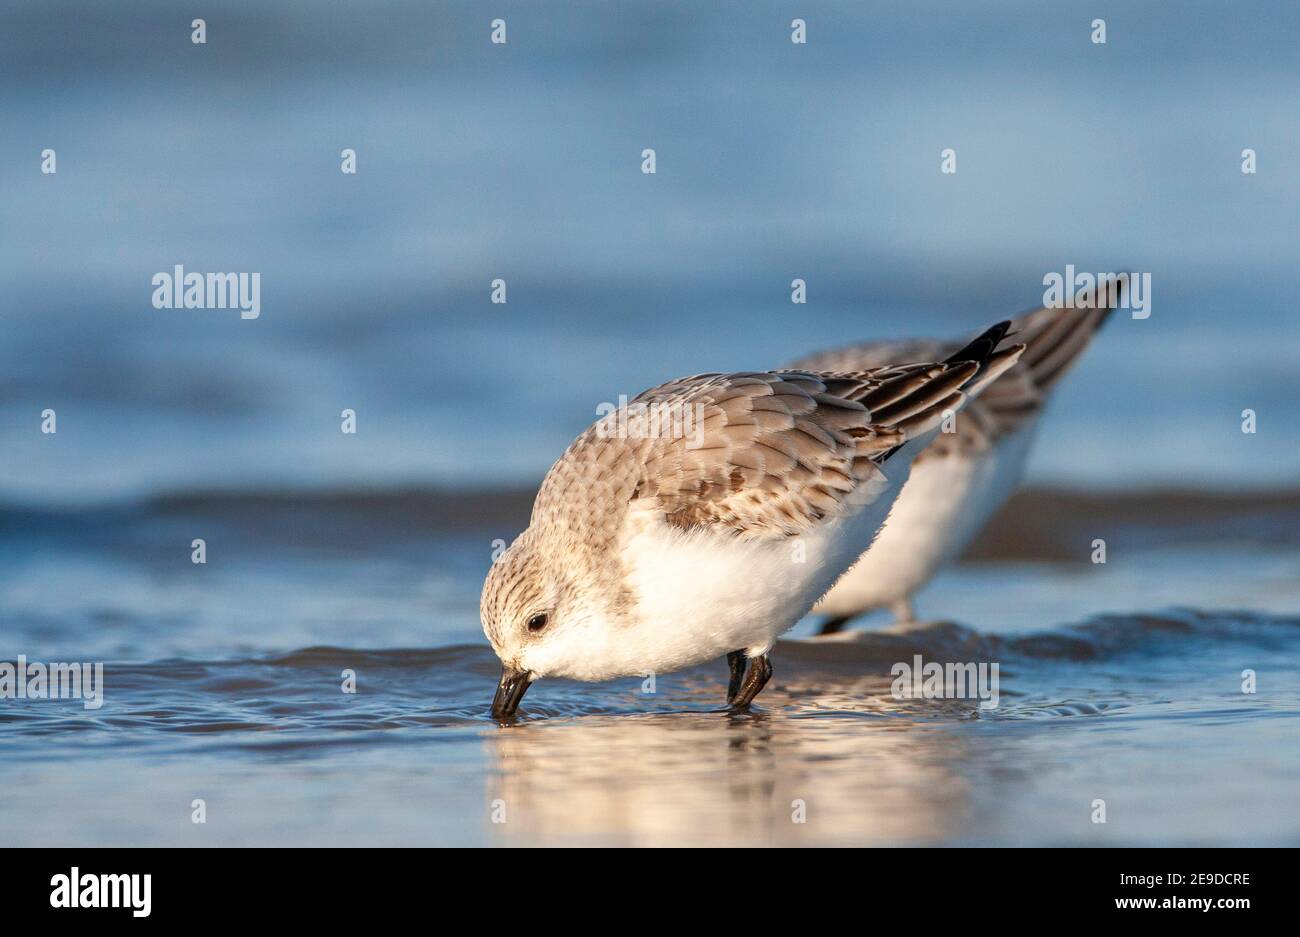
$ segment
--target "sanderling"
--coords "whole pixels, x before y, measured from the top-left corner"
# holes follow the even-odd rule
[[[996,510],[1006,501],[1020,480],[1038,420],[1051,389],[1086,348],[1096,330],[1121,301],[1129,276],[1119,274],[1103,308],[1041,308],[1013,320],[1012,334],[1027,347],[1021,359],[964,410],[953,434],[943,434],[918,456],[903,489],[894,502],[884,526],[857,563],[847,571],[813,609],[829,616],[819,633],[836,633],[851,619],[867,611],[888,606],[899,622],[913,619],[912,596],[945,564],[962,552]],[[791,367],[819,370],[865,369],[892,362],[941,358],[960,343],[934,340],[913,340],[861,344],[799,358]]]
[[[915,455],[938,431],[940,423],[1017,361],[1025,346],[999,347],[1011,324],[1003,322],[941,361],[839,373],[799,370],[695,375],[641,393],[633,402],[701,408],[702,437],[611,434],[600,420],[578,437],[548,472],[536,497],[530,525],[493,564],[482,591],[481,615],[485,633],[504,666],[491,711],[498,718],[512,715],[531,682],[548,675],[588,681],[664,673],[726,655],[732,672],[727,700],[733,709],[746,708],[772,675],[768,654],[777,637],[796,623],[855,558],[883,521]]]

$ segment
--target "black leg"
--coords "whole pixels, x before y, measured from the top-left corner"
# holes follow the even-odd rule
[[[738,650],[728,653],[727,660],[730,670],[730,677],[727,695],[727,704],[731,704],[740,690],[745,670],[745,659],[743,651]]]
[[[844,626],[852,619],[852,616],[840,616],[827,619],[822,625],[818,633],[820,635],[825,635],[837,633],[843,630]]]
[[[742,684],[739,692],[731,702],[731,711],[737,712],[746,710],[754,699],[770,680],[773,671],[768,654],[750,659],[750,666]]]

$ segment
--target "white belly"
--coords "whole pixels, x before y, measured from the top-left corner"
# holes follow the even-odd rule
[[[630,516],[623,560],[638,604],[638,624],[620,638],[617,652],[626,662],[615,666],[626,674],[673,671],[744,649],[750,656],[767,653],[779,635],[793,626],[846,568],[882,522],[901,483],[893,482],[855,515],[826,521],[802,537],[785,539],[744,539],[709,529],[683,530],[664,524],[661,513]],[[905,475],[892,459],[888,467]]]
[[[1031,422],[987,452],[975,457],[953,456],[923,460],[914,466],[884,525],[861,558],[816,605],[815,611],[832,615],[853,615],[905,599],[925,585],[941,567],[961,553],[1019,483],[1032,441],[1035,422]]]

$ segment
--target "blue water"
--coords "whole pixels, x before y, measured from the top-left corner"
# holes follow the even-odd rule
[[[0,323],[0,495],[76,502],[207,485],[532,482],[604,401],[695,371],[775,366],[820,346],[873,336],[960,335],[1040,302],[1047,272],[1128,268],[1152,273],[1152,317],[1115,320],[1060,392],[1031,471],[1036,480],[1125,487],[1170,482],[1257,486],[1295,481],[1300,463],[1293,279],[1300,184],[1286,162],[1300,131],[1295,43],[1300,20],[1295,4],[1135,3],[1109,14],[1107,44],[1092,45],[1088,4],[831,4],[807,11],[809,43],[789,43],[787,7],[763,3],[501,4],[490,13],[473,3],[229,3],[210,17],[208,45],[190,44],[188,15],[159,0],[122,8],[19,1],[0,13],[2,316]],[[191,270],[261,272],[262,316],[247,322],[231,311],[152,309],[150,277],[179,263]],[[508,20],[508,44],[487,42],[492,16]],[[58,437],[38,433],[43,409],[58,412]],[[793,277],[808,281],[808,304],[788,302]],[[343,408],[358,411],[357,436],[338,432]],[[338,171],[343,147],[358,151],[357,175]],[[43,148],[57,150],[58,174],[38,173]],[[957,149],[957,174],[938,172],[942,148]],[[507,280],[507,304],[489,303],[490,281]],[[642,148],[657,149],[657,174],[640,173]],[[1239,152],[1256,149],[1259,172],[1242,175]],[[1241,410],[1257,411],[1258,433],[1240,433]]]
[[[496,537],[508,537],[526,521],[526,499],[476,495],[473,513],[458,512],[456,496],[414,492],[392,496],[191,498],[96,510],[0,512],[0,604],[5,616],[5,659],[104,662],[104,705],[88,711],[79,700],[0,700],[0,821],[14,845],[65,844],[902,844],[1300,844],[1300,527],[1273,528],[1279,509],[1239,507],[1236,527],[1188,539],[1186,525],[1137,514],[1128,525],[1057,508],[1058,541],[1044,551],[1062,556],[1090,525],[1111,538],[1108,563],[1039,559],[1014,553],[947,571],[918,600],[923,625],[901,630],[867,618],[858,632],[819,641],[809,620],[773,651],[776,675],[751,716],[723,715],[724,662],[660,677],[651,694],[635,679],[594,685],[544,680],[529,692],[516,725],[501,727],[487,716],[498,665],[478,630],[477,597]],[[998,663],[1001,672],[998,708],[981,712],[973,700],[898,700],[891,693],[891,668],[917,654],[927,661]],[[207,564],[189,561],[194,536],[208,540]],[[193,800],[205,800],[208,823],[191,823]],[[794,800],[805,801],[807,824],[791,823]],[[1107,801],[1106,825],[1091,820],[1097,798]],[[344,670],[356,674],[357,693],[342,693]],[[1256,673],[1256,693],[1242,692],[1245,670]],[[505,823],[492,820],[499,800],[506,804]],[[1189,496],[1188,515],[1210,510]]]

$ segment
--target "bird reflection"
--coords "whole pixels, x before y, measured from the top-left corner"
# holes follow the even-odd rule
[[[494,730],[486,734],[489,799],[504,803],[504,820],[490,829],[500,844],[717,845],[761,845],[923,843],[948,839],[970,811],[970,791],[958,771],[969,743],[940,724],[902,709],[875,685],[871,706],[863,706],[862,688],[840,687],[841,696],[807,687],[778,687],[762,712],[734,716],[712,712],[674,712],[586,716],[571,720],[540,719]]]

